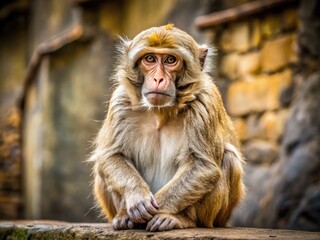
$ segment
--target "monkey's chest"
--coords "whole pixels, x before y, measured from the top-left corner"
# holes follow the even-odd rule
[[[172,179],[178,168],[177,159],[182,150],[184,135],[183,137],[182,125],[178,126],[176,122],[170,122],[160,129],[154,128],[152,124],[148,125],[148,121],[143,128],[138,128],[132,132],[133,136],[133,146],[130,150],[131,160],[144,179],[149,185],[153,193],[157,192],[161,188]]]

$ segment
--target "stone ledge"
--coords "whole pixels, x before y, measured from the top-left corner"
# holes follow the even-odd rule
[[[309,232],[288,230],[272,229],[242,228],[218,228],[210,229],[198,228],[192,229],[174,230],[166,232],[158,232],[154,233],[141,230],[135,230],[115,231],[110,224],[76,223],[72,223],[48,221],[16,221],[12,222],[0,222],[0,239],[3,240],[22,240],[26,239],[31,240],[38,240],[42,239],[51,240],[58,240],[62,239],[69,240],[75,239],[80,240],[88,240],[92,239],[99,240],[118,239],[122,240],[129,239],[164,239],[168,240],[173,239],[200,239],[231,240],[249,239],[253,240],[274,239],[288,239],[292,240],[299,239],[309,240],[313,239],[316,240],[320,239],[320,232]]]

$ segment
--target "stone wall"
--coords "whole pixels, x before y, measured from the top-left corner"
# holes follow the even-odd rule
[[[28,3],[24,0],[20,0],[15,2],[10,10],[0,5],[0,98],[0,219],[5,218],[14,219],[22,217],[22,172],[21,149],[21,136],[20,132],[21,122],[21,112],[18,104],[22,91],[24,72],[27,64],[26,59],[26,54],[27,20],[28,16],[27,7]]]
[[[227,110],[233,119],[235,127],[242,144],[243,153],[248,164],[246,178],[249,193],[253,187],[260,189],[256,184],[261,175],[277,161],[279,161],[279,153],[282,137],[290,106],[297,62],[297,33],[298,19],[296,6],[262,13],[259,17],[252,17],[229,24],[221,33],[220,37],[216,40],[220,54],[220,61],[218,77],[228,82],[228,87],[225,93],[225,101]]]
[[[283,127],[288,115],[288,110],[291,100],[292,87],[295,75],[295,66],[297,62],[297,25],[298,21],[296,8],[287,8],[276,12],[265,13],[261,16],[247,19],[228,24],[221,29],[216,30],[216,36],[213,41],[218,49],[218,66],[217,79],[218,83],[223,81],[228,83],[228,88],[224,93],[224,98],[228,112],[233,119],[239,137],[243,145],[247,161],[253,164],[270,164],[276,159],[263,153],[267,149],[277,152],[283,131]],[[266,158],[257,157],[258,155]]]
[[[234,214],[231,223],[237,226],[304,229],[309,230],[320,230],[319,213],[319,205],[313,203],[318,197],[320,177],[317,173],[320,169],[319,151],[315,149],[313,144],[319,144],[319,118],[315,116],[313,112],[319,112],[319,76],[311,74],[319,70],[318,54],[319,46],[314,43],[319,35],[317,27],[309,25],[311,16],[314,22],[319,22],[319,17],[315,17],[315,10],[307,14],[308,9],[318,9],[320,4],[310,0],[299,6],[297,1],[277,1],[261,2],[257,1],[226,11],[206,16],[198,21],[200,28],[205,26],[205,32],[208,39],[215,43],[218,49],[218,65],[216,75],[217,82],[223,91],[223,95],[227,110],[234,122],[235,127],[242,144],[242,150],[247,162],[245,180],[247,188],[247,198]],[[303,53],[306,44],[311,46],[312,51],[308,58]],[[301,41],[305,35],[309,36],[307,44]],[[308,14],[307,21],[301,18]],[[310,201],[310,205],[305,203]]]
[[[228,84],[223,93],[227,111],[232,118],[246,158],[248,168],[252,173],[247,172],[247,185],[255,181],[255,176],[259,176],[275,162],[279,160],[279,152],[285,123],[287,119],[290,106],[297,62],[297,42],[298,24],[297,7],[293,6],[262,12],[257,16],[249,16],[234,22],[230,22],[211,30],[215,33],[213,41],[218,49],[218,64],[216,76],[218,84]]]

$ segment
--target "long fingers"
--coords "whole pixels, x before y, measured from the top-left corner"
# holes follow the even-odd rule
[[[134,205],[129,209],[128,210],[128,214],[131,220],[136,223],[145,223],[151,219],[152,219],[153,216],[158,213],[158,209],[153,205],[155,204],[151,202],[153,201],[142,201]]]
[[[119,218],[114,218],[112,222],[112,225],[115,230],[121,230],[130,229],[134,228],[134,224],[132,220],[128,217],[121,217]]]

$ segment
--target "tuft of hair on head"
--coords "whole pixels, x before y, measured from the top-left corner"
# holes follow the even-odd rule
[[[175,41],[173,37],[169,34],[165,33],[167,32],[162,30],[159,29],[159,30],[155,32],[150,34],[147,39],[148,39],[148,42],[149,46],[154,47],[165,47],[169,48],[174,46],[175,45]]]
[[[173,30],[174,26],[174,24],[170,23],[169,24],[162,26],[166,29],[164,30]]]
[[[174,45],[174,41],[172,41],[172,38],[168,35],[166,31],[175,29],[174,28],[174,24],[170,24],[172,23],[165,25],[158,28],[158,30],[152,33],[148,36],[148,41],[150,46],[165,47],[171,47]]]

